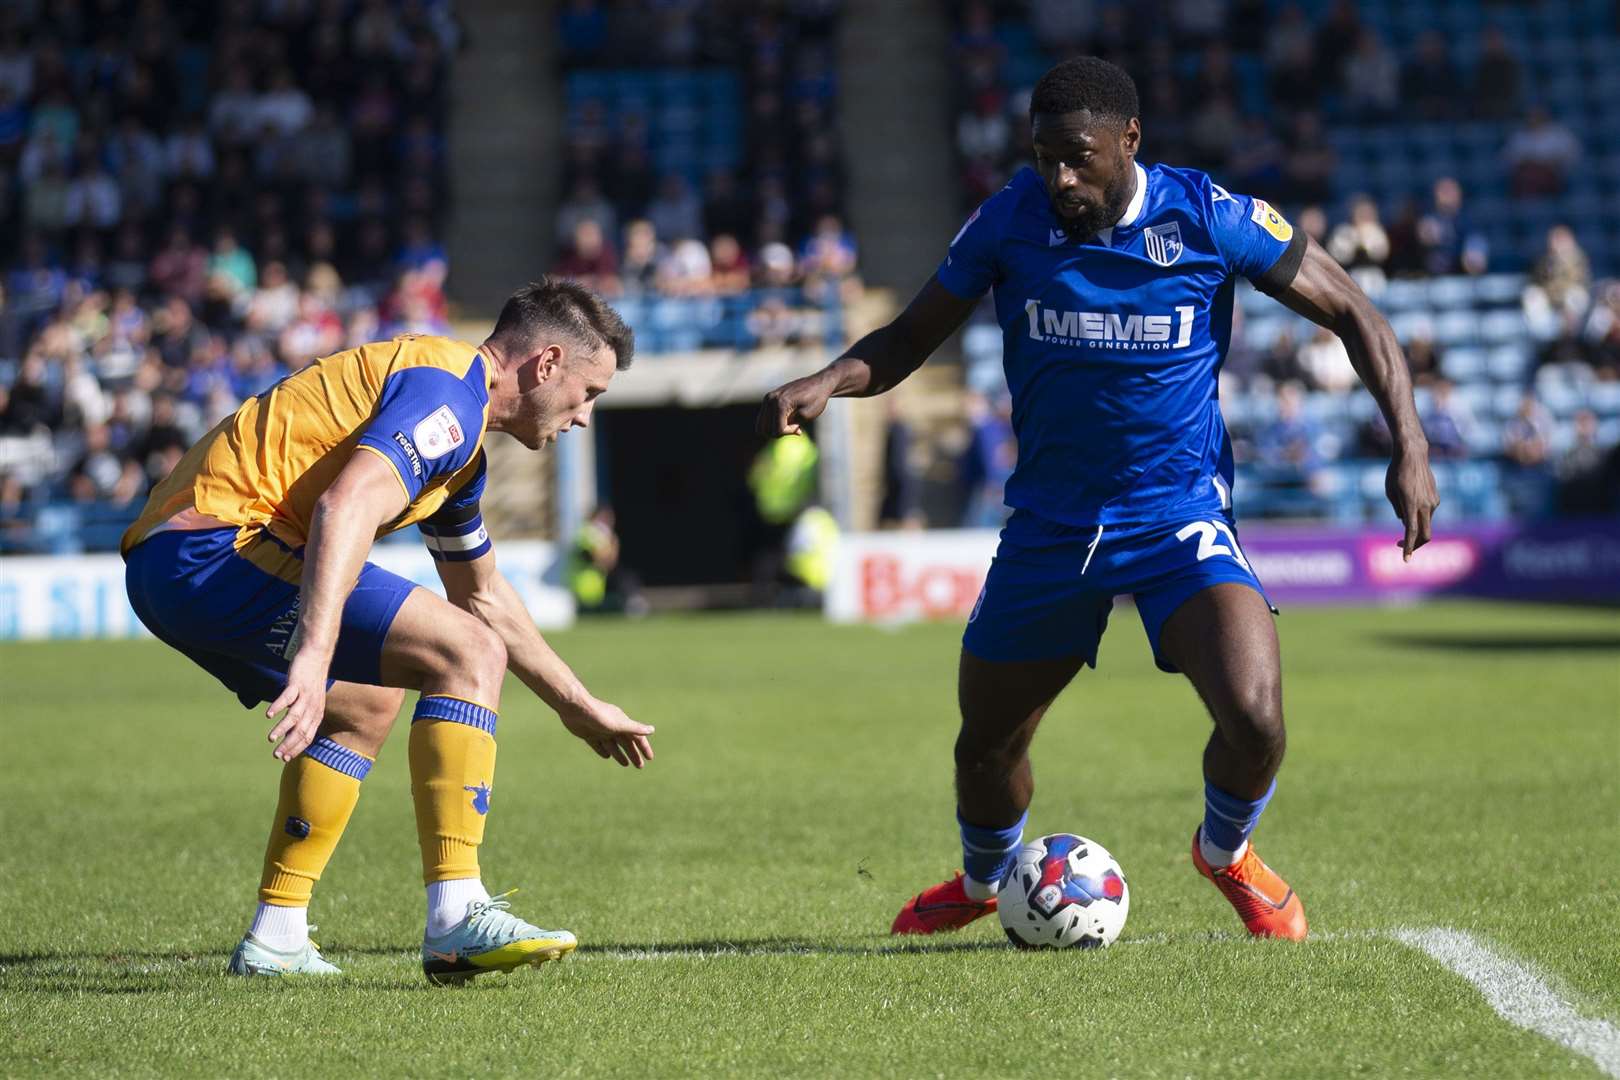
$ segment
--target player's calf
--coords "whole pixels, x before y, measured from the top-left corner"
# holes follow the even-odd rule
[[[1274,682],[1262,682],[1239,689],[1230,700],[1215,704],[1211,709],[1217,730],[1206,751],[1206,775],[1218,780],[1223,787],[1239,794],[1257,795],[1268,787],[1278,771],[1286,750],[1286,733],[1279,686]],[[1216,770],[1213,775],[1209,769],[1212,764]]]
[[[299,971],[328,967],[309,943],[307,914],[314,886],[331,858],[358,801],[362,783],[375,759],[322,734],[300,755],[283,766],[278,802],[266,850],[257,909],[249,930],[232,961],[231,970],[238,974],[270,973],[272,968]],[[250,966],[261,954],[271,966],[263,972],[239,970],[245,964]],[[328,696],[328,703],[346,701],[341,691]]]
[[[343,687],[343,699],[339,706],[334,706],[329,691],[328,706],[318,734],[334,739],[355,750],[375,759],[397,719],[405,698],[405,691],[397,688],[366,686],[350,684]]]

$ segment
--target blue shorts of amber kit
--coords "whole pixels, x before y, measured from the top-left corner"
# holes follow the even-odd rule
[[[1007,662],[1079,657],[1093,668],[1115,596],[1131,593],[1159,668],[1170,673],[1177,670],[1161,652],[1160,639],[1165,621],[1190,597],[1211,586],[1228,582],[1246,585],[1265,597],[1264,590],[1243,555],[1231,520],[1221,515],[1163,524],[1078,528],[1049,522],[1026,511],[1016,511],[1003,530],[996,555],[963,638],[963,649],[982,660]]]
[[[246,707],[274,700],[285,686],[289,661],[288,646],[298,619],[303,548],[291,549],[261,529],[238,550],[235,528],[161,531],[138,544],[126,556],[126,583],[131,605],[142,622],[159,639],[183,653],[233,691]],[[382,650],[394,617],[415,584],[368,562],[344,606],[340,633],[331,668],[332,680],[379,685]]]

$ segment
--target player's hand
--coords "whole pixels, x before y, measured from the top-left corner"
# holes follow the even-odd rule
[[[558,712],[564,726],[588,745],[603,759],[611,758],[621,765],[641,768],[654,757],[649,738],[656,728],[632,720],[617,706],[590,697],[584,705],[566,707]]]
[[[1440,501],[1425,447],[1421,452],[1404,453],[1397,451],[1386,474],[1386,494],[1405,530],[1401,544],[1404,561],[1410,561],[1413,553],[1430,540],[1432,516]]]
[[[825,411],[833,389],[823,371],[782,385],[766,395],[757,419],[756,430],[762,437],[773,438],[802,432],[802,425],[817,418]]]
[[[306,650],[298,653],[290,664],[287,685],[266,711],[266,716],[272,719],[285,708],[285,713],[268,734],[268,742],[278,743],[272,754],[281,761],[290,762],[305,750],[314,739],[324,716],[329,661],[316,652]]]

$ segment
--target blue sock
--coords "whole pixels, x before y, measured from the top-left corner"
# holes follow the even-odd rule
[[[987,884],[998,884],[1011,869],[1014,856],[1020,847],[1023,828],[1027,819],[1027,812],[1012,825],[1003,829],[988,828],[972,825],[957,815],[963,850],[963,861],[966,874],[975,881]]]
[[[1236,851],[1252,834],[1264,809],[1274,793],[1276,785],[1274,781],[1258,799],[1248,800],[1219,789],[1207,781],[1205,785],[1206,810],[1202,828],[1202,838],[1213,846],[1226,851]]]

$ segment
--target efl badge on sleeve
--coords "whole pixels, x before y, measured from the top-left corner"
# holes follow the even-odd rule
[[[1255,198],[1251,212],[1251,220],[1280,242],[1287,242],[1292,238],[1293,228],[1282,215],[1263,199]]]
[[[449,405],[443,405],[415,426],[412,439],[424,459],[433,460],[443,456],[463,443],[465,436],[460,423]]]
[[[1144,230],[1143,236],[1146,253],[1151,260],[1162,266],[1170,266],[1178,260],[1185,249],[1180,234],[1178,221],[1165,224],[1149,227]]]

